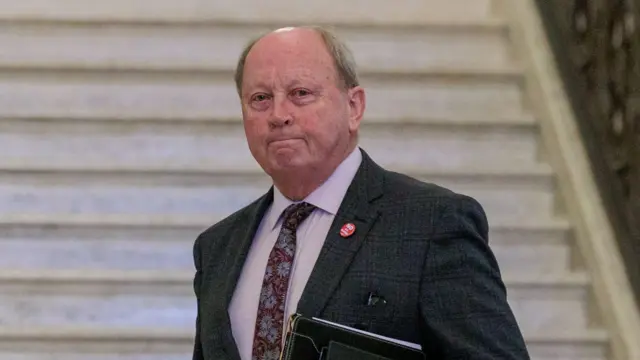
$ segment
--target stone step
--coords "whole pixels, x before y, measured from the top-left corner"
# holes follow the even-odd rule
[[[54,167],[93,168],[102,164],[116,164],[121,168],[202,168],[235,172],[254,171],[259,168],[247,147],[244,130],[240,120],[216,120],[204,122],[188,121],[105,121],[79,119],[59,122],[48,118],[40,121],[0,120],[0,141],[3,145],[3,156],[0,160],[0,167]],[[360,144],[379,163],[386,166],[449,170],[468,167],[477,168],[530,168],[537,166],[538,130],[534,122],[526,117],[501,122],[488,122],[470,119],[459,121],[448,118],[398,118],[385,122],[374,117],[364,120],[361,131]]]
[[[565,333],[555,333],[551,328],[546,331],[542,331],[538,333],[524,333],[531,360],[610,360],[608,349],[608,344],[610,340],[609,336],[606,331],[598,329],[591,329],[575,330]]]
[[[183,329],[151,327],[139,328],[96,326],[9,326],[3,325],[0,329],[0,357],[4,360],[182,360],[191,358],[194,338],[193,331]]]
[[[572,236],[570,224],[561,220],[539,222],[539,224],[501,224],[490,220],[489,244],[497,259],[502,274],[509,276],[525,273],[533,275],[559,273],[570,270],[574,267],[572,260]]]
[[[193,326],[195,317],[195,304],[192,287],[193,271],[162,271],[66,270],[27,270],[3,269],[0,273],[0,323],[6,326],[26,327],[31,326],[59,326],[72,325],[89,326],[142,327],[152,326],[188,329]],[[503,276],[509,292],[509,300],[522,328],[535,332],[551,329],[564,332],[581,329],[587,326],[585,306],[589,281],[583,274],[564,274]]]
[[[11,327],[0,328],[0,357],[4,360],[183,360],[191,357],[192,343],[193,336],[191,332],[171,329],[145,328],[122,328],[86,327],[73,326],[75,327],[37,327],[21,328]],[[526,334],[527,344],[532,360],[606,360],[606,343],[608,339],[606,332],[598,330],[579,330],[566,334],[544,331]]]
[[[231,71],[209,72],[192,71],[172,72],[159,71],[151,72],[127,71],[25,71],[6,70],[0,73],[0,117],[123,117],[146,118],[168,117],[175,118],[232,118],[240,115],[240,106]],[[367,90],[367,114],[376,117],[422,117],[471,116],[494,117],[521,116],[523,108],[521,93],[521,72],[516,69],[476,70],[463,70],[452,68],[421,72],[398,70],[387,71],[362,69],[362,84]]]
[[[68,23],[20,23],[0,21],[0,68],[20,70],[37,69],[103,69],[173,71],[185,70],[212,71],[234,68],[242,49],[249,40],[257,35],[274,29],[274,26],[251,23],[171,24],[114,24],[110,25],[91,23],[78,24]],[[461,24],[426,23],[418,26],[376,26],[352,24],[338,24],[334,30],[344,38],[353,51],[359,67],[367,69],[390,70],[399,69],[419,71],[457,68],[470,69],[498,69],[512,66],[512,60],[508,52],[507,28],[505,23],[493,21],[484,21],[475,23]]]
[[[5,19],[54,20],[121,22],[214,22],[229,19],[256,22],[276,22],[317,23],[328,22],[391,23],[418,23],[430,19],[437,19],[444,22],[484,19],[491,16],[492,0],[449,0],[445,2],[438,0],[405,0],[400,4],[383,0],[363,0],[343,2],[338,0],[319,2],[293,2],[289,0],[274,0],[264,3],[248,0],[221,0],[211,1],[189,0],[114,0],[104,4],[87,2],[82,0],[24,0],[20,1],[2,0],[0,4],[0,18]]]
[[[507,288],[508,300],[522,331],[539,333],[546,330],[565,333],[590,327],[589,314],[589,291],[590,281],[587,275],[582,273],[562,273],[534,274],[521,272],[515,275],[503,274],[503,278]]]
[[[114,213],[131,214],[216,214],[222,216],[230,214],[247,205],[267,192],[271,184],[271,179],[259,172],[242,175],[227,174],[220,168],[220,173],[203,176],[148,174],[121,177],[107,174],[103,177],[92,174],[83,175],[78,173],[65,174],[60,172],[44,173],[31,173],[27,172],[7,173],[0,171],[0,214],[21,213],[83,213],[106,214]],[[555,194],[553,176],[547,167],[534,168],[512,176],[496,173],[484,174],[480,172],[474,180],[473,172],[463,175],[424,171],[420,169],[404,169],[392,167],[424,181],[433,182],[477,199],[484,207],[490,219],[516,220],[526,218],[552,218]]]
[[[193,270],[192,245],[199,234],[217,220],[201,216],[189,217],[184,215],[174,216],[149,217],[146,221],[127,223],[124,215],[121,223],[105,221],[112,217],[95,216],[93,222],[83,221],[79,217],[87,218],[86,214],[78,216],[59,215],[44,217],[11,216],[0,219],[0,246],[3,250],[0,260],[0,268],[29,269],[78,269],[163,270]],[[559,273],[570,269],[570,224],[556,220],[532,224],[491,222],[489,242],[504,275],[514,275],[521,273],[540,274]]]

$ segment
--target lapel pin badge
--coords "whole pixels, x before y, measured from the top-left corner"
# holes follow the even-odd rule
[[[356,228],[356,226],[352,223],[348,223],[344,225],[343,226],[340,231],[340,235],[344,238],[346,238],[350,236],[355,232]]]

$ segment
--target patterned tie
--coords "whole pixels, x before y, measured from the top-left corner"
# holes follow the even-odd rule
[[[284,218],[282,227],[276,242],[270,254],[266,268],[259,303],[253,345],[253,351],[252,360],[278,360],[280,356],[283,331],[285,305],[289,282],[296,246],[296,232],[298,225],[308,217],[316,207],[307,203],[291,204],[284,212]]]

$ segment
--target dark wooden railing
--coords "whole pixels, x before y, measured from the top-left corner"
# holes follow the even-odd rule
[[[561,73],[587,147],[594,175],[604,199],[606,209],[614,227],[629,278],[634,288],[636,298],[640,300],[640,11],[640,0],[536,0]]]

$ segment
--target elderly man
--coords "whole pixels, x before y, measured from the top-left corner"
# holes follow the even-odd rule
[[[252,42],[240,56],[235,79],[242,106],[243,123],[250,152],[275,184],[262,197],[203,232],[194,243],[195,278],[194,285],[198,306],[193,359],[220,360],[271,360],[279,358],[286,321],[292,313],[324,319],[422,345],[428,359],[528,359],[526,347],[507,300],[498,266],[487,242],[488,225],[482,207],[471,198],[381,168],[358,145],[358,131],[365,108],[365,91],[359,84],[352,55],[340,39],[318,26],[279,29]],[[373,306],[370,297],[381,300]]]

